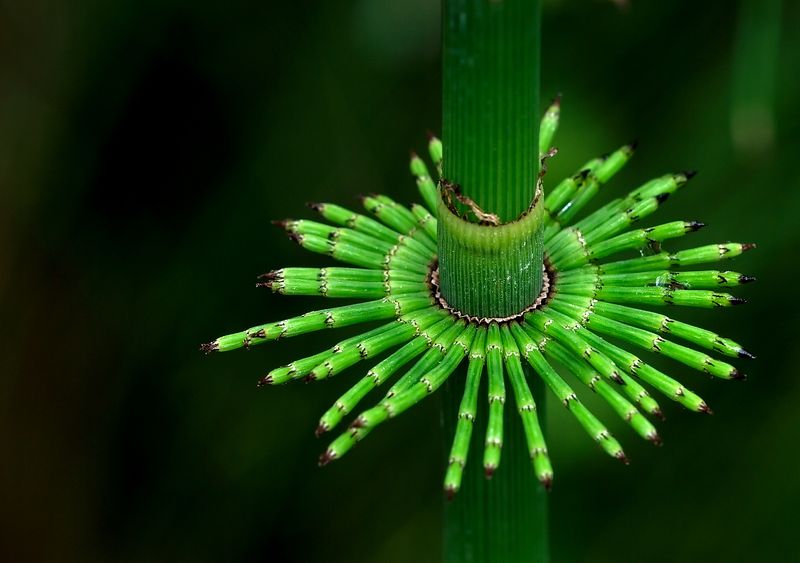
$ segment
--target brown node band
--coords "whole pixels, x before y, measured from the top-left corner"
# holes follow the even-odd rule
[[[468,214],[460,212],[453,200],[456,200],[467,208],[477,220],[479,225],[490,226],[499,226],[503,223],[496,214],[484,211],[474,200],[463,193],[460,185],[443,177],[439,179],[438,188],[445,205],[453,215],[469,222]],[[547,171],[547,161],[559,152],[554,146],[540,156],[540,168],[536,183],[534,197],[529,206],[512,222],[519,221],[531,212],[539,202],[543,194],[543,179]]]
[[[501,324],[521,319],[526,314],[544,306],[552,296],[555,286],[555,272],[551,267],[546,257],[543,264],[542,289],[534,302],[519,312],[505,317],[479,317],[469,315],[452,307],[444,298],[440,291],[438,261],[431,265],[431,270],[429,276],[429,281],[435,300],[440,307],[459,319],[463,319],[471,323],[482,325],[488,325],[494,322]]]

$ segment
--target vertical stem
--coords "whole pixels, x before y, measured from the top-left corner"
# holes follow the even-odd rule
[[[481,227],[461,221],[441,204],[439,227],[439,272],[442,294],[449,304],[469,315],[503,317],[517,312],[533,302],[541,286],[542,250],[540,211],[541,202],[529,209],[535,193],[538,170],[538,128],[540,0],[443,0],[443,177],[456,184],[484,210],[496,214],[506,224],[499,227]],[[492,481],[485,480],[481,460],[487,419],[485,401],[478,414],[460,492],[445,508],[444,537],[444,561],[509,563],[546,561],[548,557],[546,494],[535,479],[523,431],[511,402],[508,406],[502,462]],[[446,440],[453,437],[465,378],[451,376],[443,395],[443,418]],[[540,385],[532,385],[542,415],[544,403]]]
[[[538,164],[539,80],[540,58],[540,0],[444,0],[443,21],[443,116],[444,176],[450,181],[461,185],[465,192],[485,210],[497,214],[503,222],[513,220],[528,208],[534,194]]]
[[[439,206],[438,237],[439,279],[441,293],[449,305],[461,312],[474,317],[506,318],[521,312],[533,303],[539,295],[543,284],[544,226],[544,207],[540,196],[532,209],[520,220],[498,226],[489,226],[470,223],[455,215],[441,202]]]
[[[541,289],[543,256],[542,205],[534,205],[538,170],[538,139],[539,41],[540,13],[538,0],[444,0],[443,27],[443,179],[456,184],[485,211],[496,214],[504,224],[489,228],[461,220],[441,203],[439,214],[439,276],[441,293],[451,307],[470,316],[504,318],[519,312],[534,302]]]

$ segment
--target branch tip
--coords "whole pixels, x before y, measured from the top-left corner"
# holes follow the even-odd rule
[[[743,358],[752,359],[756,359],[756,356],[746,350],[742,348],[739,348],[737,352],[738,357]]]
[[[200,351],[207,355],[210,353],[215,352],[219,350],[219,345],[217,341],[213,341],[213,342],[201,344],[199,348]]]
[[[321,467],[325,466],[332,461],[336,459],[336,453],[329,448],[324,451],[320,456],[317,464]]]
[[[703,414],[713,415],[713,411],[712,410],[705,402],[701,402],[699,406],[698,407],[698,412],[705,413]]]

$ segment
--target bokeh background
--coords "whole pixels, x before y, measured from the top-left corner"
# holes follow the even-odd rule
[[[337,335],[309,336],[232,354],[202,357],[197,344],[256,323],[301,313],[319,302],[279,297],[254,287],[255,275],[283,265],[316,265],[325,259],[303,252],[269,224],[269,219],[311,215],[302,203],[321,199],[355,206],[357,192],[382,191],[406,203],[416,198],[407,167],[408,149],[425,150],[425,131],[440,129],[439,6],[431,0],[362,0],[334,2],[55,1],[0,2],[0,308],[3,328],[0,393],[0,561],[435,561],[439,559],[443,449],[437,399],[388,425],[342,460],[320,471],[315,461],[325,444],[312,436],[318,417],[358,374],[353,372],[326,383],[256,390],[255,380],[271,368],[334,342]],[[676,364],[669,370],[705,396],[717,414],[706,418],[665,403],[664,448],[653,450],[603,410],[604,418],[622,439],[633,464],[623,468],[602,454],[554,402],[549,409],[549,443],[557,472],[551,520],[554,561],[786,561],[798,558],[795,515],[800,489],[797,278],[800,198],[800,4],[776,0],[729,2],[559,1],[544,3],[542,100],[563,92],[563,119],[549,185],[589,158],[637,137],[638,155],[601,196],[608,199],[659,173],[690,168],[701,172],[654,220],[700,219],[710,224],[688,242],[702,244],[733,239],[760,245],[729,266],[760,278],[739,291],[751,304],[728,310],[675,312],[745,343],[759,359],[746,364],[747,383],[712,381]]]

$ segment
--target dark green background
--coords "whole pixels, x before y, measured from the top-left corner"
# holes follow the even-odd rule
[[[417,198],[407,168],[408,149],[424,150],[426,129],[440,130],[439,4],[427,0],[275,3],[162,1],[64,2],[0,2],[0,287],[3,335],[0,398],[0,558],[4,561],[437,561],[440,549],[442,450],[437,399],[387,425],[344,459],[321,471],[315,461],[325,444],[312,436],[319,415],[359,373],[352,372],[325,383],[256,390],[255,380],[271,368],[334,342],[334,334],[313,335],[237,353],[202,357],[196,346],[221,334],[308,310],[318,300],[278,297],[253,287],[256,274],[284,265],[318,265],[326,260],[302,252],[268,223],[273,218],[310,215],[305,200],[328,200],[354,206],[357,192],[382,191],[406,203]],[[624,468],[602,454],[555,403],[551,403],[548,438],[557,475],[552,500],[552,549],[555,561],[777,561],[797,558],[795,516],[800,490],[797,290],[800,194],[800,6],[793,2],[756,2],[632,1],[626,10],[610,2],[548,1],[543,36],[543,100],[563,92],[563,117],[548,185],[589,158],[638,137],[638,155],[601,197],[608,198],[666,171],[696,168],[701,173],[653,219],[701,219],[711,225],[682,244],[737,240],[760,245],[730,266],[760,279],[739,291],[751,304],[733,309],[673,313],[744,342],[759,360],[740,363],[751,377],[747,383],[712,381],[675,363],[669,371],[702,394],[717,413],[712,418],[689,413],[664,400],[668,422],[659,425],[666,445],[656,450],[599,409],[624,444],[633,464]]]

